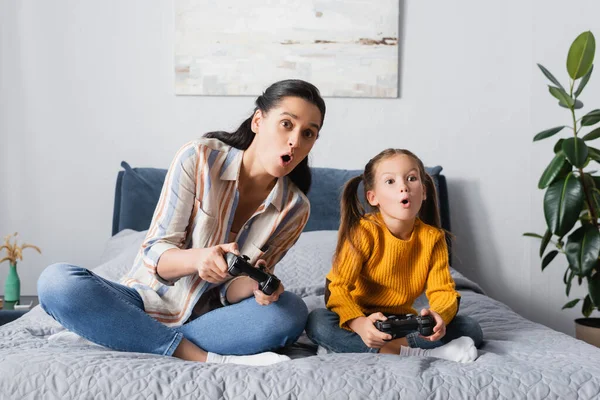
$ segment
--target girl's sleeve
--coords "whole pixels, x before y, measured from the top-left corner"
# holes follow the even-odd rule
[[[362,237],[355,242],[357,246],[353,246],[350,242],[346,241],[341,248],[339,255],[335,261],[337,263],[327,276],[329,283],[328,288],[330,292],[329,298],[326,307],[340,316],[339,326],[348,330],[347,322],[359,317],[365,316],[362,310],[352,297],[351,292],[355,289],[355,284],[367,259],[368,252],[365,246],[365,241],[366,237]],[[357,230],[366,233],[361,227]]]
[[[166,281],[157,274],[157,267],[159,259],[165,251],[175,248],[182,248],[187,236],[186,230],[188,226],[194,205],[195,200],[196,186],[200,184],[197,171],[200,160],[200,145],[191,141],[182,147],[175,156],[168,170],[158,203],[156,208],[146,237],[141,248],[143,262],[149,272],[160,282],[166,285],[172,286],[176,280]]]
[[[450,323],[458,311],[458,307],[460,295],[455,289],[455,282],[451,276],[448,257],[448,252],[445,235],[440,232],[440,236],[435,243],[432,254],[431,261],[431,266],[427,281],[426,295],[429,301],[430,309],[438,313],[444,321],[446,325]]]

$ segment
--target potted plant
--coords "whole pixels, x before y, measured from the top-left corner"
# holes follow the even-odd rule
[[[18,245],[17,240],[18,232],[13,235],[8,235],[3,239],[5,240],[4,244],[0,246],[0,253],[5,249],[8,255],[0,260],[0,264],[5,261],[9,261],[9,272],[5,283],[4,300],[4,308],[11,310],[20,298],[20,280],[16,269],[17,265],[17,261],[23,259],[22,254],[23,250],[27,248],[31,248],[37,251],[41,254],[41,250],[36,246],[29,244]],[[10,242],[10,238],[14,238],[13,244]]]
[[[560,252],[565,255],[568,262],[563,278],[568,298],[574,279],[580,285],[587,284],[587,294],[583,299],[577,298],[566,303],[562,309],[575,307],[582,299],[582,313],[586,318],[576,319],[576,336],[590,343],[600,346],[600,318],[589,318],[593,311],[600,309],[600,232],[599,227],[600,205],[600,174],[596,174],[600,160],[600,150],[591,146],[591,142],[600,137],[600,127],[593,128],[600,120],[600,109],[595,109],[578,118],[578,114],[583,105],[579,97],[592,75],[595,50],[595,37],[589,30],[579,35],[570,47],[566,64],[570,83],[565,88],[543,65],[537,64],[550,83],[548,92],[558,100],[558,105],[566,109],[570,117],[569,125],[558,126],[543,131],[534,136],[534,142],[551,137],[563,131],[567,137],[558,139],[555,145],[553,158],[540,177],[538,187],[545,190],[543,205],[547,228],[544,234],[527,233],[523,235],[541,238],[540,254],[542,272]],[[556,248],[546,252],[549,243]]]

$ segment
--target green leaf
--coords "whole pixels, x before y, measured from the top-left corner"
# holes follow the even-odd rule
[[[592,206],[596,212],[596,216],[600,216],[600,190],[593,188],[591,192],[592,192],[591,197],[592,195]]]
[[[579,35],[572,44],[569,50],[567,61],[567,69],[570,76],[573,80],[575,80],[580,78],[587,74],[593,63],[595,52],[595,39],[590,30]]]
[[[588,156],[592,159],[598,162],[600,162],[600,150],[592,147],[590,146],[588,146]]]
[[[584,104],[579,100],[575,99],[572,108],[575,109],[579,109],[583,108]],[[567,109],[571,109],[569,106],[559,101],[559,106],[560,106]]]
[[[535,135],[535,136],[533,140],[534,142],[537,141],[550,137],[561,131],[566,126],[558,126],[560,127],[556,127],[545,130]]]
[[[577,137],[573,137],[564,140],[563,144],[562,149],[566,156],[569,162],[575,167],[580,168],[584,165],[587,160],[588,154],[588,148],[584,140]]]
[[[583,108],[584,104],[580,101],[581,100],[575,99],[574,106],[573,108],[575,109],[579,109]]]
[[[539,252],[539,256],[542,257],[543,254],[552,237],[552,232],[548,229],[547,229],[542,239]]]
[[[549,86],[549,90],[552,95],[559,100],[559,103],[561,103],[567,107],[565,108],[570,108],[574,106],[574,100],[566,93],[564,89],[560,89],[556,87],[552,86]]]
[[[565,288],[566,297],[569,297],[571,288],[572,286],[572,280],[574,276],[574,274],[572,270],[570,274],[568,280],[567,278],[566,290]]]
[[[529,237],[533,237],[536,238],[543,239],[543,236],[539,235],[539,234],[527,232],[528,233],[523,233],[523,236]]]
[[[561,170],[558,175],[557,178],[564,178],[570,173],[573,171],[573,166],[567,161],[566,163]]]
[[[589,317],[591,314],[593,310],[593,304],[589,295],[587,295],[584,300],[582,307],[582,312],[585,317]]]
[[[600,137],[600,128],[596,128],[584,136],[582,139],[587,141],[594,140]]]
[[[545,67],[538,63],[537,65],[545,76],[553,83],[559,88],[565,90],[564,88],[559,82],[550,72],[550,71],[545,68]]]
[[[573,274],[572,273],[571,266],[568,266],[566,270],[565,271],[563,278],[563,281],[565,285],[567,284],[568,280],[567,281],[569,273]]]
[[[553,250],[547,254],[546,255],[542,261],[542,263],[541,267],[542,271],[549,265],[559,252],[557,250]]]
[[[555,154],[562,150],[562,143],[563,143],[565,139],[559,139],[556,143],[553,150]]]
[[[585,189],[591,196],[590,200],[591,206],[596,213],[597,216],[600,215],[600,192],[597,188],[596,178],[599,178],[591,175],[592,172],[584,173],[584,178],[586,187]],[[583,210],[588,214],[587,205],[587,198],[585,202],[584,200],[584,205]]]
[[[588,186],[593,189],[594,188],[596,187],[596,183],[593,176],[592,177],[591,172],[586,172],[585,174],[584,172],[584,177],[586,185],[590,185]]]
[[[598,308],[600,308],[600,275],[599,277],[598,275],[593,278],[588,278],[588,288],[589,294],[593,304]]]
[[[551,184],[546,191],[544,198],[544,213],[547,225],[553,233],[560,237],[568,233],[577,221],[583,202],[583,189],[580,180],[571,172],[566,177]]]
[[[561,171],[565,169],[571,166],[566,159],[564,154],[562,151],[557,154],[546,168],[542,174],[538,183],[538,189],[544,189],[554,182],[559,175]],[[569,168],[570,172],[571,168]]]
[[[600,254],[600,233],[595,225],[585,224],[576,230],[569,236],[567,244],[565,248],[566,255],[570,265],[579,271],[579,275],[587,276],[598,262],[598,258]]]
[[[563,306],[562,308],[563,310],[565,309],[572,308],[582,299],[577,299],[570,301]]]
[[[580,95],[584,88],[587,84],[591,76],[593,69],[593,65],[592,65],[587,73],[582,79],[577,89],[574,94],[574,95],[576,98]]]
[[[584,116],[582,117],[581,122],[582,126],[590,126],[600,122],[600,109],[596,109],[591,111]]]

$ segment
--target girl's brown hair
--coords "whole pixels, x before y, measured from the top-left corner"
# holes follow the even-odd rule
[[[437,192],[432,177],[426,173],[425,168],[421,160],[414,154],[408,150],[402,149],[395,149],[389,148],[381,152],[369,161],[366,165],[363,174],[350,179],[345,185],[343,191],[341,201],[341,219],[336,250],[334,256],[334,269],[337,264],[336,261],[345,242],[349,242],[352,248],[357,251],[358,244],[354,239],[354,232],[360,221],[365,216],[365,210],[358,196],[358,188],[362,180],[364,184],[363,197],[366,201],[366,193],[373,189],[375,181],[375,173],[377,165],[382,161],[390,157],[397,155],[405,155],[410,157],[417,163],[419,171],[419,177],[425,187],[426,199],[424,200],[418,215],[423,222],[441,229],[440,215],[437,199]]]

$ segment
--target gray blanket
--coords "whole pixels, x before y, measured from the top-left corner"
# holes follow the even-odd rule
[[[478,286],[453,270],[453,274],[462,298],[460,313],[473,317],[482,325],[485,342],[475,363],[463,364],[430,358],[369,354],[343,354],[315,355],[316,348],[304,336],[292,349],[287,349],[294,358],[290,361],[266,367],[255,367],[194,363],[157,355],[117,352],[89,343],[74,335],[57,334],[64,329],[37,307],[17,321],[0,327],[0,399],[133,399],[262,398],[282,399],[291,398],[312,399],[471,399],[600,399],[600,350],[568,336],[522,318],[503,304],[484,295]],[[323,243],[323,235],[302,239],[279,265],[277,272],[288,289],[304,295],[309,308],[323,306],[321,283],[330,258],[332,239],[327,243],[327,251],[319,251]],[[107,262],[96,271],[109,277],[127,267],[140,239],[129,237],[130,243],[109,256]],[[424,305],[426,300],[419,298],[417,307]],[[309,266],[305,264],[307,259],[315,261]]]

